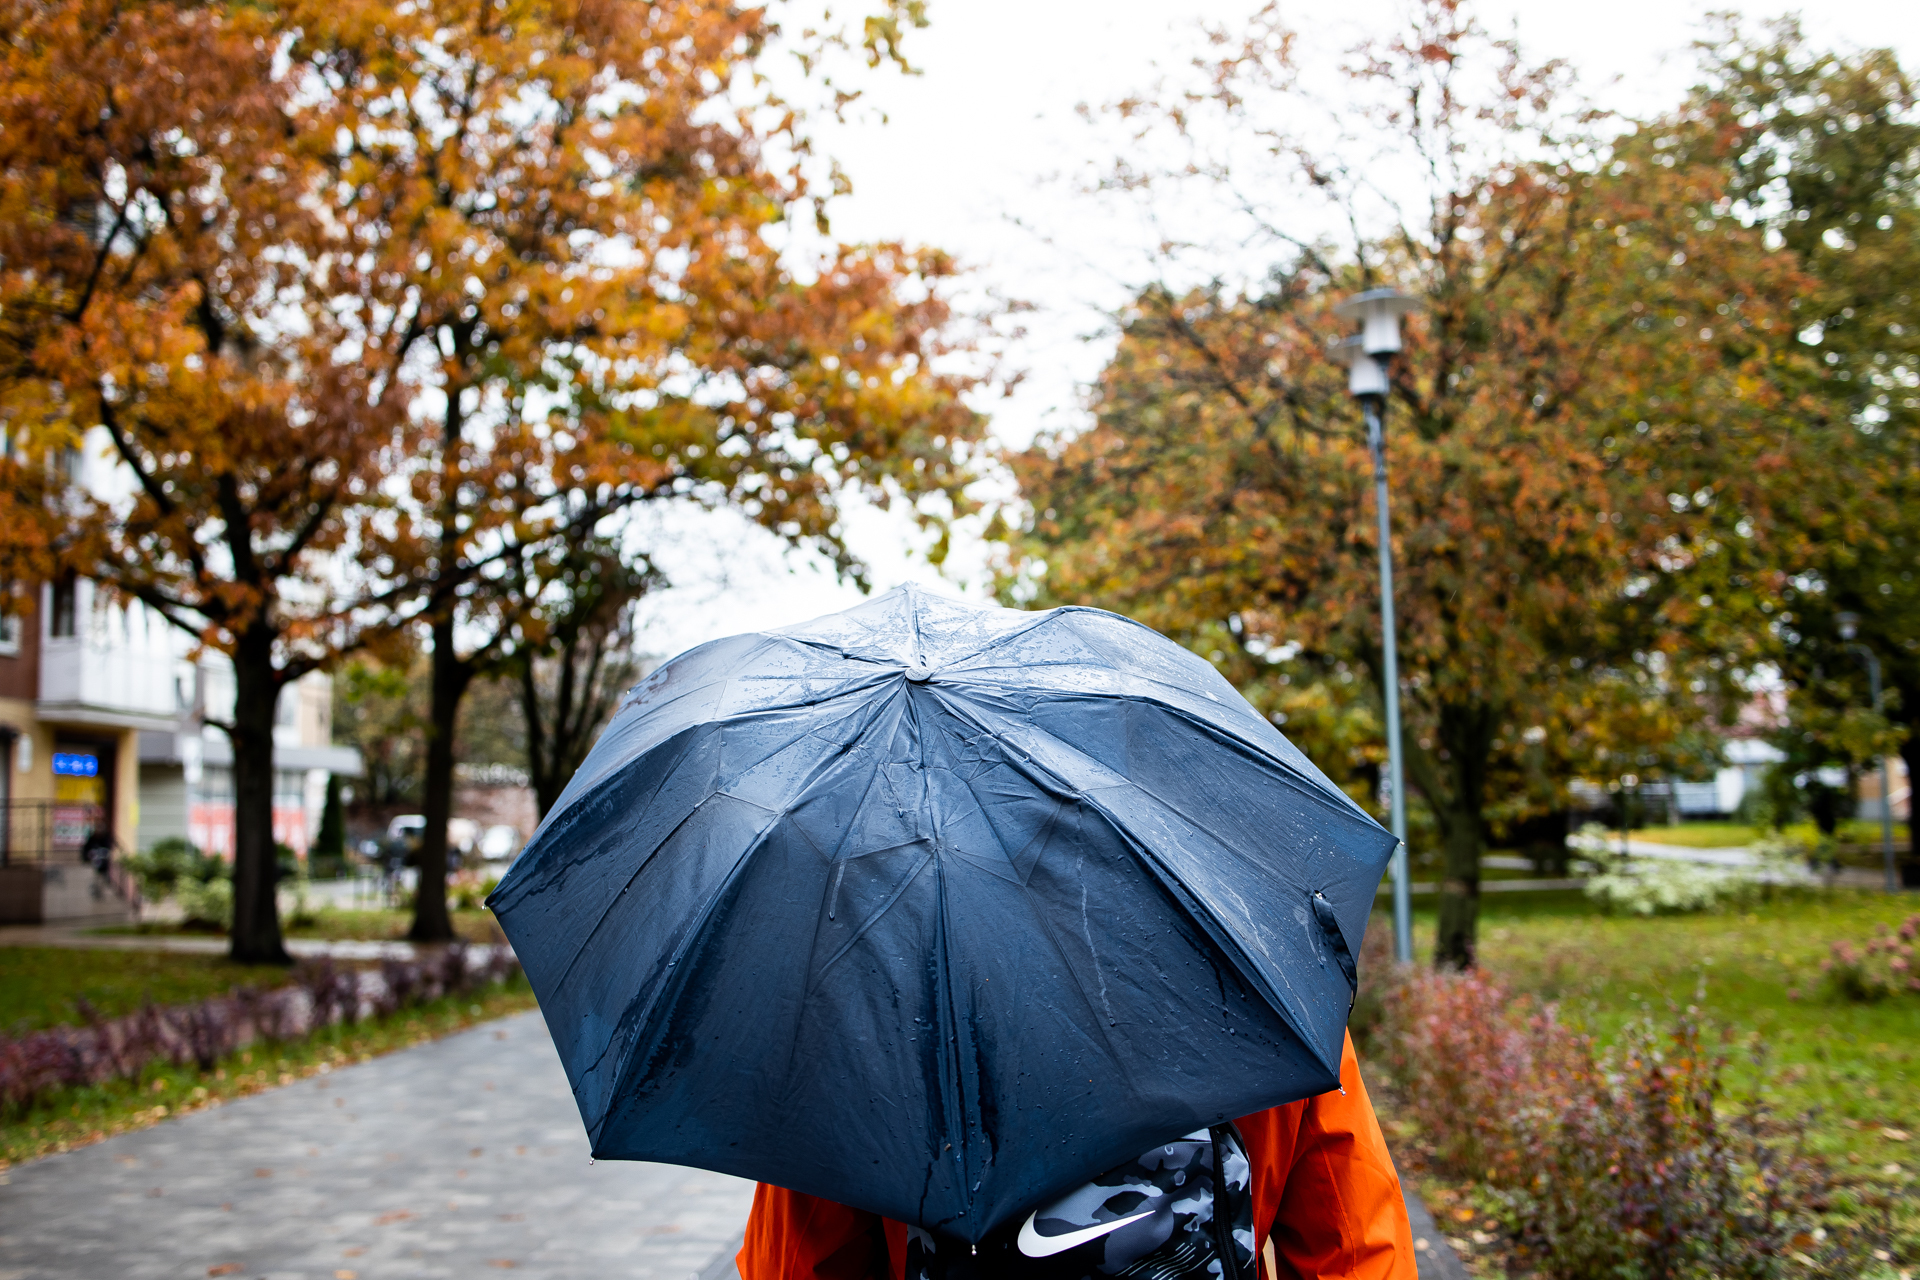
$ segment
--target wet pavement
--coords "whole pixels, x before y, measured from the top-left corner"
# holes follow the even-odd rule
[[[588,1161],[586,1137],[540,1015],[529,1013],[12,1169],[0,1187],[0,1280],[175,1280],[219,1276],[328,1280],[483,1276],[672,1278],[731,1276],[731,1258],[750,1204],[753,1185],[722,1175],[668,1166]]]
[[[586,1138],[555,1051],[538,1013],[529,1013],[0,1172],[0,1280],[190,1280],[226,1276],[264,1280],[407,1280],[501,1274],[559,1280],[736,1280],[732,1262],[752,1197],[752,1184],[718,1174],[663,1165],[588,1161]],[[1466,1273],[1416,1197],[1408,1196],[1422,1280],[1465,1280]]]

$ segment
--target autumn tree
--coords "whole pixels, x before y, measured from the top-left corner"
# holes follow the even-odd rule
[[[330,176],[322,188],[327,214],[397,300],[367,344],[416,407],[421,442],[402,470],[394,515],[368,543],[367,569],[391,582],[422,582],[420,625],[430,638],[431,686],[415,940],[451,937],[444,885],[458,706],[474,681],[510,662],[540,601],[517,592],[516,560],[614,536],[625,513],[646,502],[735,507],[783,538],[820,547],[853,571],[837,532],[840,497],[854,491],[882,500],[930,498],[929,519],[953,508],[970,476],[964,457],[981,424],[959,399],[972,380],[936,367],[950,318],[940,291],[953,266],[941,253],[832,241],[800,110],[770,90],[762,63],[795,45],[817,72],[831,34],[783,39],[768,10],[700,0],[635,7],[601,0],[304,3],[285,9],[286,54],[308,94],[301,125]],[[898,3],[841,43],[884,61],[919,8]]]
[[[251,963],[288,961],[277,922],[271,818],[274,708],[281,689],[354,643],[357,611],[371,602],[343,588],[329,563],[353,539],[356,514],[374,499],[384,461],[405,449],[408,404],[365,344],[371,312],[405,303],[362,270],[367,261],[313,197],[325,175],[299,124],[299,84],[275,63],[281,44],[269,10],[166,2],[132,7],[88,0],[8,0],[0,15],[0,325],[0,412],[19,479],[64,474],[54,461],[77,449],[100,450],[117,469],[115,482],[88,490],[42,484],[0,531],[11,557],[38,548],[124,597],[138,598],[234,665],[237,703],[213,717],[233,739],[236,824],[232,958]]]
[[[1779,592],[1769,603],[1778,662],[1792,689],[1792,755],[1804,772],[1821,763],[1865,770],[1879,754],[1900,750],[1912,777],[1920,773],[1920,414],[1920,160],[1920,100],[1912,77],[1885,48],[1843,56],[1811,49],[1796,24],[1786,20],[1754,33],[1731,25],[1704,47],[1706,76],[1683,115],[1694,131],[1693,160],[1725,167],[1731,195],[1799,262],[1812,284],[1796,302],[1797,341],[1817,362],[1817,411],[1804,414],[1799,427],[1822,465],[1785,476],[1776,530]],[[1841,612],[1860,617],[1860,637],[1884,663],[1891,723],[1873,724],[1865,670],[1839,634]],[[1920,883],[1920,824],[1910,824],[1909,879]]]
[[[1151,196],[1173,178],[1219,193],[1222,218],[1267,243],[1271,273],[1240,285],[1146,286],[1123,317],[1118,351],[1097,385],[1092,429],[1042,442],[1014,462],[1033,516],[1016,544],[1010,594],[1114,606],[1194,644],[1252,682],[1362,676],[1368,699],[1255,690],[1295,730],[1301,705],[1352,740],[1356,725],[1377,732],[1381,660],[1371,470],[1356,414],[1328,346],[1345,333],[1329,306],[1346,293],[1390,282],[1425,302],[1393,374],[1389,427],[1407,774],[1443,845],[1437,963],[1472,964],[1481,857],[1502,808],[1572,759],[1610,779],[1634,772],[1731,677],[1742,656],[1722,598],[1756,591],[1744,546],[1762,498],[1751,481],[1784,463],[1769,423],[1792,394],[1792,266],[1732,213],[1723,169],[1676,161],[1669,132],[1620,126],[1565,101],[1562,69],[1528,64],[1511,42],[1487,39],[1461,4],[1426,0],[1398,38],[1366,46],[1346,66],[1325,138],[1299,123],[1324,102],[1304,72],[1299,39],[1269,7],[1243,33],[1219,33],[1198,88],[1120,107],[1139,140],[1108,186]],[[1347,238],[1298,231],[1317,203]],[[1143,161],[1171,139],[1175,161],[1154,172]],[[1371,173],[1414,183],[1379,196]]]

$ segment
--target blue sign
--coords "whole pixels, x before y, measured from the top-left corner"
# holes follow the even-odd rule
[[[73,753],[55,753],[52,758],[52,768],[55,775],[91,778],[99,775],[99,765],[97,757],[91,754]]]

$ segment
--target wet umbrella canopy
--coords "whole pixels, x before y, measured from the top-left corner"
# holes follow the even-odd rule
[[[1155,1144],[1220,1120],[1335,1088],[1359,942],[1393,841],[1201,660],[1139,624],[1096,610],[1017,611],[972,607],[904,587],[851,610],[786,630],[710,642],[663,666],[633,692],[491,901],[541,1001],[597,1156],[689,1164],[783,1185],[971,1240]]]

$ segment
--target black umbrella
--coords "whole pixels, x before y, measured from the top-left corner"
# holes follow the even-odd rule
[[[1201,660],[1139,624],[1089,608],[1035,613],[972,607],[904,587],[848,611],[785,630],[710,642],[665,665],[634,690],[491,901],[538,995],[598,1157],[668,1161],[766,1180],[972,1241],[1054,1195],[1181,1133],[1335,1087],[1358,947],[1393,840]]]

